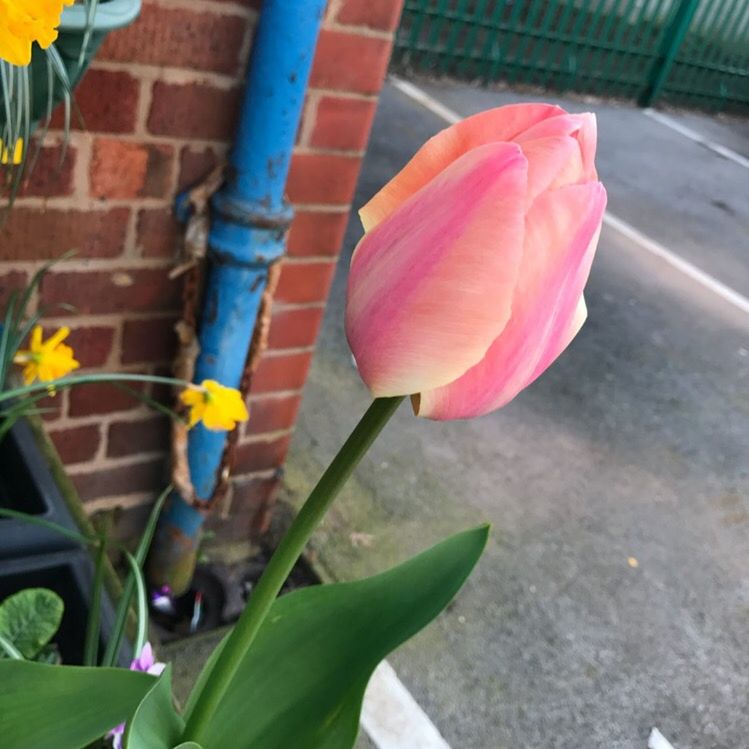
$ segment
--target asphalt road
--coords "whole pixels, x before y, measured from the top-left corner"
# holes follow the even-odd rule
[[[334,577],[345,579],[379,571],[458,529],[490,519],[495,529],[485,556],[456,603],[429,628],[390,658],[397,673],[454,749],[643,749],[654,725],[679,749],[743,749],[749,740],[749,317],[611,228],[605,228],[587,292],[589,319],[581,334],[551,370],[503,410],[471,422],[433,423],[417,419],[403,406],[340,498],[315,542],[321,561]],[[600,131],[599,164],[612,212],[740,293],[749,294],[749,170],[721,157],[629,107],[567,101],[570,109],[597,111]],[[342,331],[346,266],[361,229],[352,218],[287,468],[288,497],[299,502],[369,402],[354,370]],[[389,85],[382,98],[356,198],[357,207],[378,189],[443,122]],[[428,92],[463,115],[520,97],[459,86],[429,85]],[[747,128],[691,115],[682,120],[738,151],[749,153]]]

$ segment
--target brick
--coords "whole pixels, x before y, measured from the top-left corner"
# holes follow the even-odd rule
[[[277,356],[265,356],[261,361],[259,368],[254,374],[251,389],[252,394],[269,392],[300,389],[304,385],[311,361],[312,354],[308,352]]]
[[[106,326],[85,327],[73,328],[66,342],[73,348],[76,358],[83,368],[96,367],[102,367],[107,361],[111,352],[114,336],[114,328]]]
[[[78,312],[82,314],[98,314],[132,312],[176,311],[180,305],[180,282],[168,279],[168,269],[135,269],[116,271],[61,271],[48,273],[42,283],[42,299],[46,305],[74,301]]]
[[[62,417],[65,413],[68,394],[67,391],[61,391],[52,396],[47,397],[37,402],[36,407],[40,411],[41,417],[45,422],[53,422]]]
[[[248,540],[253,539],[267,531],[271,516],[270,512],[282,485],[280,471],[278,476],[265,479],[254,478],[250,479],[239,477],[234,480],[229,514],[224,514],[220,506],[207,517],[206,528],[214,532],[220,542]]]
[[[192,146],[184,146],[180,154],[180,168],[178,182],[178,189],[183,190],[194,186],[203,181],[223,158],[223,154],[219,154],[215,148],[209,148],[199,149]]]
[[[171,421],[163,415],[142,420],[113,422],[109,426],[107,436],[107,457],[120,457],[138,453],[155,452],[166,452],[169,448],[170,443]]]
[[[0,275],[0,309],[5,309],[10,293],[14,290],[21,290],[27,285],[29,278],[25,272],[17,271],[10,271]],[[0,232],[0,238],[3,236]]]
[[[130,63],[136,63],[210,71],[228,74],[237,73],[240,63],[240,53],[247,26],[246,20],[242,16],[204,12],[195,12],[185,8],[169,8],[147,3],[143,7],[137,23],[109,35],[98,55],[101,59]]]
[[[176,349],[176,335],[174,331],[175,318],[170,317],[144,320],[132,320],[124,322],[121,358],[123,364],[128,364],[144,362],[155,363],[170,362],[174,357]]]
[[[238,473],[246,473],[277,468],[283,464],[290,442],[290,436],[284,436],[270,441],[257,441],[238,445],[235,452],[234,470]]]
[[[384,31],[395,31],[399,22],[403,4],[402,0],[352,0],[345,0],[339,8],[336,19],[339,23],[346,25],[364,26],[372,29]]]
[[[310,138],[310,145],[322,148],[352,150],[365,150],[376,108],[376,102],[369,100],[327,96],[322,96],[318,104],[316,117]]]
[[[391,43],[385,39],[359,35],[355,33],[328,29],[324,29],[320,34],[309,86],[364,93],[378,93],[382,86],[390,57]]]
[[[272,432],[292,428],[295,422],[302,396],[296,395],[288,395],[277,397],[264,397],[250,402],[250,417],[245,429],[246,435],[257,435],[268,432]]]
[[[92,460],[96,454],[101,440],[99,425],[85,425],[56,430],[50,430],[48,434],[54,444],[60,458],[65,464],[72,464]]]
[[[85,473],[72,474],[71,478],[81,498],[85,502],[101,497],[123,495],[151,491],[158,491],[164,487],[167,481],[166,476],[166,459],[158,458],[124,466],[110,467]]]
[[[278,302],[295,303],[301,304],[325,301],[332,281],[336,266],[334,262],[311,262],[307,263],[285,263],[282,268],[281,275],[275,297]]]
[[[314,345],[323,315],[323,310],[320,306],[315,308],[287,309],[280,309],[274,312],[271,323],[269,338],[269,346],[274,349],[295,348],[305,347]]]
[[[123,252],[130,211],[125,207],[91,211],[64,209],[39,208],[16,205],[10,213],[6,222],[0,231],[0,260],[37,260],[58,258],[67,251],[75,250],[77,257],[109,258],[118,256]],[[78,299],[78,293],[63,301],[71,303]]]
[[[148,128],[151,133],[178,137],[229,140],[233,133],[238,112],[240,91],[238,87],[224,89],[200,83],[174,84],[157,81],[153,88],[153,99],[148,119]]]
[[[138,213],[137,227],[136,249],[144,257],[173,258],[177,256],[182,232],[181,226],[170,208],[163,209],[143,209]]]
[[[97,138],[94,143],[92,159],[90,167],[90,188],[92,197],[113,199],[120,198],[151,197],[164,197],[171,192],[170,182],[174,157],[174,147],[167,145],[125,142],[107,138]]]
[[[43,146],[35,157],[37,144],[33,143],[30,155],[30,160],[37,159],[33,169],[26,177],[20,192],[20,196],[37,196],[46,197],[71,195],[74,190],[73,175],[77,151],[75,147],[70,144],[64,150],[62,145],[48,146]]]
[[[292,202],[297,203],[349,204],[354,193],[358,176],[361,159],[357,157],[322,154],[297,154],[293,155],[287,186],[287,191]]]
[[[97,414],[106,414],[130,410],[137,407],[141,404],[141,400],[135,395],[111,384],[103,383],[95,383],[76,386],[69,391],[69,416],[74,417],[89,416]],[[145,389],[142,382],[122,383],[135,392],[141,392]]]
[[[134,131],[140,93],[140,85],[138,79],[126,72],[90,69],[75,89],[76,107],[71,118],[71,127],[102,133],[129,133]],[[51,127],[62,128],[64,123],[63,107],[59,106],[52,118]]]
[[[287,251],[290,256],[300,257],[317,256],[337,256],[343,241],[349,216],[348,212],[323,212],[299,211],[295,215],[287,241]]]

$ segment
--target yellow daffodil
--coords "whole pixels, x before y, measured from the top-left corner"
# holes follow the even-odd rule
[[[0,0],[0,58],[14,65],[23,66],[30,64],[33,41],[46,49],[56,40],[63,6],[72,4],[74,0]]]
[[[72,348],[62,342],[70,333],[70,329],[64,326],[44,342],[42,327],[38,325],[32,330],[28,350],[19,350],[14,357],[14,363],[23,366],[23,377],[25,385],[29,385],[38,379],[42,382],[48,382],[63,377],[80,366],[79,362],[75,360]]]
[[[0,141],[0,164],[6,165],[10,163],[16,165],[21,164],[23,155],[23,138],[17,138],[12,154],[11,154],[8,147],[5,144],[1,138]]]
[[[226,387],[213,380],[205,380],[199,385],[192,385],[180,394],[180,399],[183,404],[189,407],[189,419],[188,423],[190,428],[201,421],[207,429],[218,431],[233,429],[238,422],[246,421],[249,417],[248,411],[240,392],[235,389]]]

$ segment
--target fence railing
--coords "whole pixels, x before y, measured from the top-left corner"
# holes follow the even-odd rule
[[[707,109],[749,112],[749,0],[406,0],[401,24],[396,39],[394,66],[419,72],[489,82],[499,81],[635,99],[645,105],[661,97],[673,103]]]

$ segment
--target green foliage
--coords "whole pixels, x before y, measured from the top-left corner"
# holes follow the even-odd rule
[[[171,749],[179,742],[184,726],[184,722],[174,709],[171,685],[171,666],[167,666],[139,706],[133,718],[128,725],[124,744],[127,749]]]
[[[64,609],[64,604],[61,598],[51,590],[40,588],[30,588],[10,596],[0,604],[0,635],[14,646],[24,658],[31,659],[38,656],[56,633],[61,621]],[[45,653],[45,659],[49,657],[49,649]]]
[[[123,669],[53,666],[19,660],[1,660],[0,665],[0,723],[2,727],[2,749],[81,749],[130,717],[154,684],[155,678],[147,674]]]
[[[250,650],[244,656],[230,688],[198,740],[205,749],[351,749],[356,738],[364,690],[375,667],[389,653],[433,620],[455,596],[481,555],[489,530],[484,526],[451,537],[431,549],[381,575],[355,582],[318,586],[298,591],[277,599]],[[217,660],[212,657],[200,678],[188,705],[188,715]]]

